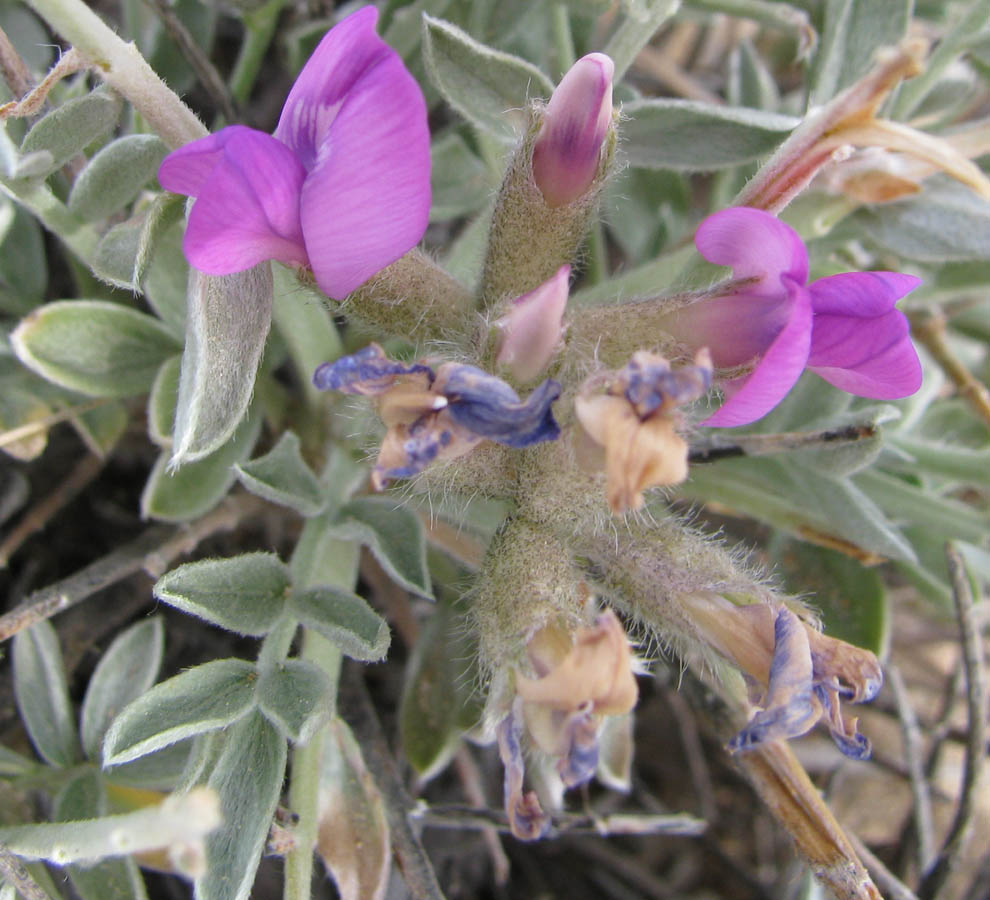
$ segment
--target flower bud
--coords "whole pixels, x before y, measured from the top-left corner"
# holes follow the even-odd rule
[[[553,93],[547,108],[542,128],[533,150],[532,165],[534,179],[550,207],[562,206],[577,200],[591,187],[598,170],[601,150],[612,116],[612,81],[615,65],[608,55],[593,53],[579,59],[565,75]]]
[[[568,298],[569,265],[563,265],[552,278],[534,290],[515,299],[507,313],[494,323],[500,332],[496,362],[517,381],[524,384],[537,378],[546,368],[560,346],[563,330],[563,318]]]

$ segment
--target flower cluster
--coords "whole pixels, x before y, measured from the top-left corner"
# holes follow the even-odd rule
[[[422,91],[399,57],[375,32],[378,11],[369,5],[350,15],[327,33],[299,75],[285,103],[274,136],[242,126],[232,126],[180,148],[163,160],[158,178],[165,189],[197,198],[189,217],[183,246],[191,265],[211,275],[231,274],[270,259],[311,269],[321,290],[339,300],[418,243],[426,228],[431,200],[429,133]]]
[[[894,304],[921,283],[917,277],[893,272],[855,272],[832,275],[807,284],[809,263],[805,244],[791,227],[767,213],[749,208],[729,208],[707,218],[697,230],[696,245],[707,261],[732,267],[736,285],[668,315],[665,328],[690,349],[708,348],[717,369],[743,371],[722,384],[727,400],[703,425],[729,427],[747,424],[765,415],[784,398],[806,367],[848,393],[880,399],[895,399],[913,394],[921,385],[921,364],[910,340],[908,321]]]
[[[486,439],[517,449],[557,438],[561,432],[550,408],[561,392],[558,382],[546,380],[523,401],[507,383],[469,364],[445,363],[435,368],[426,363],[406,364],[389,359],[379,345],[373,344],[354,354],[320,366],[314,375],[314,384],[321,389],[376,397],[379,415],[388,429],[371,476],[375,488],[381,490],[393,479],[410,477],[424,470],[431,462],[460,457]]]

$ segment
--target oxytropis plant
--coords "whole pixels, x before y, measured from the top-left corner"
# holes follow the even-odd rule
[[[611,37],[588,30],[589,54],[574,60],[568,4],[553,4],[558,85],[522,57],[488,47],[453,23],[419,14],[420,4],[361,7],[305,36],[313,48],[286,99],[273,134],[235,123],[209,133],[141,58],[81,3],[29,3],[73,48],[40,85],[7,103],[1,179],[9,216],[34,217],[62,240],[76,267],[146,298],[150,312],[115,296],[4,307],[25,314],[8,338],[21,394],[35,393],[105,453],[126,428],[128,397],[148,393],[147,428],[160,453],[140,500],[144,517],[221,528],[210,516],[236,481],[246,490],[223,502],[233,518],[258,515],[264,501],[300,518],[286,562],[258,551],[169,567],[178,549],[151,560],[158,600],[261,643],[256,659],[216,658],[155,685],[161,654],[161,623],[126,631],[105,655],[86,695],[78,743],[56,638],[47,623],[19,634],[14,651],[16,697],[39,755],[63,772],[58,816],[72,823],[0,831],[12,854],[69,865],[81,893],[141,878],[134,859],[188,874],[205,900],[248,897],[266,840],[286,855],[286,898],[308,897],[314,847],[348,898],[384,896],[393,835],[410,879],[432,878],[390,789],[383,800],[336,705],[342,657],[379,661],[389,648],[389,625],[357,592],[361,548],[401,590],[439,604],[413,664],[401,714],[409,759],[426,776],[447,764],[463,733],[497,746],[504,773],[504,819],[515,838],[537,840],[558,827],[566,791],[593,780],[625,786],[639,676],[673,656],[712,691],[716,728],[816,874],[841,897],[879,897],[857,854],[787,744],[822,724],[846,758],[868,760],[872,747],[849,707],[873,700],[883,685],[882,636],[855,643],[824,631],[814,596],[785,588],[769,569],[712,534],[685,501],[720,503],[794,535],[871,560],[894,559],[921,574],[925,532],[882,472],[860,486],[851,478],[878,460],[883,424],[899,417],[896,401],[925,394],[926,377],[900,302],[917,290],[938,267],[916,265],[888,245],[878,250],[862,236],[878,192],[937,190],[986,205],[990,182],[968,157],[987,151],[877,115],[901,79],[919,73],[925,48],[883,31],[884,52],[843,62],[830,31],[820,45],[803,117],[759,109],[756,95],[727,108],[641,97],[621,78],[677,3],[626,3]],[[273,0],[243,15],[248,37],[226,98],[244,104],[283,3]],[[440,132],[432,139],[418,71],[425,65],[430,91],[468,120],[466,126],[433,101]],[[706,191],[678,206],[688,170],[718,170]],[[81,70],[107,82],[91,92],[59,81]],[[132,104],[132,132],[111,138],[124,100]],[[279,814],[289,746],[294,746],[286,806],[297,820]],[[154,838],[120,843],[141,815]],[[935,389],[908,409],[911,423],[923,422]],[[89,870],[75,865],[123,853],[141,854]],[[17,120],[38,116],[50,98],[57,106],[19,135]],[[12,755],[7,769],[27,778],[33,764]],[[908,518],[917,550],[887,518]],[[624,219],[647,210],[642,238]],[[449,557],[426,559],[427,535]],[[187,834],[173,827],[179,814],[193,818]],[[751,468],[712,465],[721,455]],[[54,719],[36,713],[42,694]]]

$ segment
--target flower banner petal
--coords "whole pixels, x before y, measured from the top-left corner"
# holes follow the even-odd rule
[[[803,242],[795,230],[775,217],[760,210],[743,207],[733,207],[713,214],[701,223],[694,237],[698,250],[710,263],[732,267],[735,278],[758,278],[758,283],[746,289],[751,294],[776,294],[780,289],[779,280],[785,275],[802,286],[808,278],[808,256]]]
[[[330,128],[345,98],[374,67],[395,54],[376,33],[378,10],[372,6],[366,6],[344,19],[327,32],[299,74],[285,102],[274,136],[294,150],[308,171],[314,168],[327,139]]]
[[[307,176],[301,199],[301,217],[308,253],[318,285],[330,296],[339,300],[412,248],[426,231],[431,200],[429,134],[422,92],[397,55],[391,53],[357,84],[342,105],[315,169]]]

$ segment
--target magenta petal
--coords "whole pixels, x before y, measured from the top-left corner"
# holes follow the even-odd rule
[[[695,241],[699,251],[707,260],[715,264],[732,267],[736,278],[758,278],[761,282],[746,289],[748,293],[758,294],[765,293],[776,294],[780,289],[779,279],[785,275],[802,286],[808,278],[808,260],[806,248],[800,237],[794,229],[773,216],[760,210],[744,207],[734,207],[715,213],[703,221],[697,230]]]
[[[327,149],[327,135],[346,98],[379,64],[397,56],[375,31],[379,11],[372,6],[367,6],[347,17],[327,32],[300,73],[284,105],[274,136],[292,148],[307,170],[313,169]]]
[[[243,133],[251,130],[244,126],[235,125],[222,129],[218,132],[192,142],[172,152],[162,161],[158,175],[160,186],[171,192],[188,196],[197,197],[216,166],[223,157],[225,147],[230,140]]]
[[[811,340],[812,320],[811,300],[805,289],[785,280],[793,303],[790,319],[775,339],[756,368],[716,413],[700,424],[718,427],[733,427],[748,424],[760,418],[776,406],[797,382],[807,362]]]
[[[839,388],[853,394],[879,399],[894,399],[907,396],[917,391],[922,383],[922,368],[916,351],[910,339],[907,319],[900,311],[892,310],[886,314],[865,319],[846,315],[815,315],[808,367]]]
[[[838,274],[820,279],[808,286],[816,316],[821,314],[866,317],[880,316],[890,311],[897,301],[922,283],[921,279],[914,276],[893,272],[878,271],[874,272],[854,272]]]
[[[319,286],[330,296],[340,300],[367,279],[411,249],[421,238],[427,226],[431,199],[429,135],[425,103],[419,87],[396,53],[391,52],[351,88],[319,153],[320,160],[305,180],[301,201],[301,220],[309,259]]]
[[[269,135],[246,128],[237,128],[234,134],[227,136],[208,178],[200,185],[198,197],[190,214],[184,244],[186,255],[192,265],[209,274],[227,274],[247,269],[264,260],[276,259],[291,264],[305,264],[307,260],[299,218],[299,195],[305,176],[303,167],[290,149]]]

